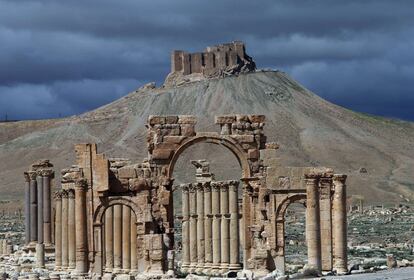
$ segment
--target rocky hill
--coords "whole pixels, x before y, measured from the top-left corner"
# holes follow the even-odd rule
[[[0,124],[0,193],[2,199],[14,199],[23,198],[24,172],[33,161],[42,158],[49,158],[54,164],[57,171],[72,164],[74,159],[73,144],[83,142],[96,142],[100,151],[105,153],[108,157],[126,157],[135,160],[140,160],[146,156],[146,120],[149,114],[192,114],[198,117],[197,131],[217,131],[214,121],[214,115],[235,113],[256,114],[266,114],[265,132],[270,140],[280,143],[280,159],[285,166],[312,166],[319,165],[333,167],[336,171],[349,174],[349,194],[358,194],[364,196],[368,203],[395,203],[414,199],[414,123],[375,117],[354,112],[325,101],[299,84],[283,72],[275,71],[263,71],[222,78],[209,79],[161,88],[144,87],[112,103],[93,111],[72,118],[38,121],[28,121]],[[241,172],[231,153],[217,147],[201,146],[183,155],[183,161],[205,157],[224,168],[216,167],[215,172],[220,176],[238,177]],[[178,181],[186,180],[194,171],[183,168],[177,175]]]

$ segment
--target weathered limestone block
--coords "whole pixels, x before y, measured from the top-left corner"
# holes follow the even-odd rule
[[[215,116],[215,123],[218,124],[222,125],[223,124],[231,124],[235,122],[236,120],[236,116],[234,115],[221,115],[219,116]]]
[[[248,115],[248,120],[252,123],[264,123],[265,121],[265,115]]]
[[[157,160],[165,160],[169,159],[172,155],[173,154],[173,150],[169,149],[154,149],[152,155],[152,159]]]
[[[126,166],[119,169],[118,170],[118,174],[119,178],[124,178],[122,179],[129,178],[136,178],[137,176],[135,168],[132,166]]]
[[[181,127],[181,135],[183,136],[190,137],[195,135],[196,134],[195,130],[195,126],[192,124],[182,124]]]
[[[149,190],[151,189],[151,185],[150,181],[143,178],[135,178],[133,179],[129,179],[129,189],[132,191],[140,192],[145,190]]]
[[[179,118],[178,120],[178,124],[191,124],[195,125],[197,123],[197,119],[196,116],[190,115],[179,115],[178,118]]]

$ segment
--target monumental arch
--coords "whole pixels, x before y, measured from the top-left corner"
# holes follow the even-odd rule
[[[139,164],[123,158],[110,158],[98,153],[96,144],[79,144],[75,146],[76,164],[62,171],[61,189],[55,193],[55,240],[56,268],[78,275],[128,274],[133,275],[173,275],[178,271],[176,256],[181,255],[184,272],[214,275],[224,275],[231,271],[251,270],[257,276],[266,274],[275,269],[284,270],[284,216],[287,206],[296,201],[304,201],[306,205],[306,231],[308,250],[308,265],[319,271],[335,271],[342,273],[347,270],[346,241],[346,175],[336,174],[330,168],[283,167],[277,154],[278,144],[267,142],[264,132],[265,117],[261,115],[233,115],[217,116],[214,121],[220,128],[220,132],[198,132],[195,128],[196,120],[195,116],[181,115],[177,116],[149,116],[147,124],[147,157]],[[180,255],[174,246],[174,215],[173,202],[174,166],[181,153],[196,143],[212,143],[225,147],[235,155],[242,169],[240,181],[199,180],[182,185],[182,226],[183,242]],[[193,163],[202,173],[203,163],[199,161]],[[242,199],[238,205],[239,192]]]

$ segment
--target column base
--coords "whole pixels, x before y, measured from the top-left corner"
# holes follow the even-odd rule
[[[202,273],[205,268],[205,264],[203,263],[198,263],[196,267],[196,268],[195,272],[198,273]]]
[[[231,271],[236,271],[241,270],[242,267],[241,264],[229,264],[228,270],[229,269]]]

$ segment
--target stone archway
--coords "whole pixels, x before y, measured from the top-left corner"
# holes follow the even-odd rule
[[[285,217],[286,211],[289,206],[294,203],[301,202],[306,202],[306,194],[302,193],[287,195],[278,206],[276,210],[276,223],[275,221],[276,227],[276,244],[274,260],[275,262],[275,266],[284,273],[285,271]]]
[[[137,234],[142,226],[139,222],[142,211],[138,205],[128,197],[122,196],[117,197],[109,197],[96,207],[94,214],[94,222],[93,226],[94,230],[95,255],[94,270],[102,275],[104,271],[114,273],[127,272],[134,273],[138,271],[138,248],[137,246],[140,242]],[[107,212],[111,209],[110,216]],[[110,253],[113,257],[107,257]],[[108,237],[112,234],[111,238]]]
[[[198,143],[207,143],[219,145],[226,147],[228,150],[234,154],[240,165],[242,170],[242,178],[247,178],[251,177],[251,171],[247,154],[243,149],[242,146],[230,137],[215,135],[210,135],[206,136],[204,135],[198,136],[190,137],[184,140],[180,145],[174,152],[169,162],[167,170],[167,177],[171,179],[174,169],[176,163],[181,154],[189,147]]]

